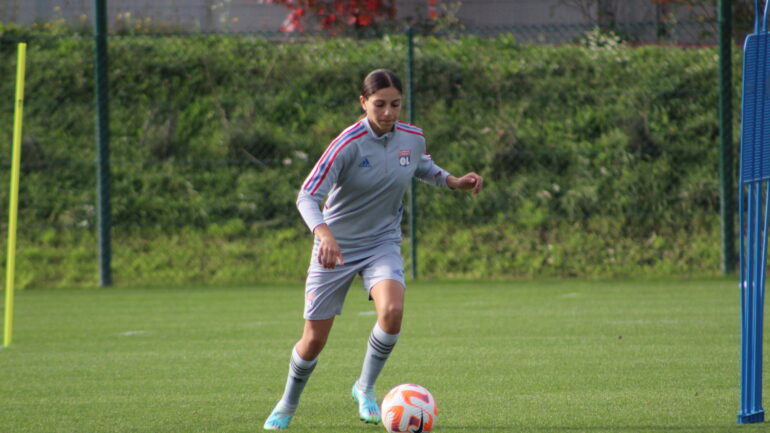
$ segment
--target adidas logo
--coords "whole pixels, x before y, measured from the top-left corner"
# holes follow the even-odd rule
[[[362,162],[357,166],[359,167],[366,168],[370,168],[372,167],[368,159],[369,158],[364,158]]]

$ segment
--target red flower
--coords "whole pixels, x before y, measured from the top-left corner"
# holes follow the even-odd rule
[[[369,11],[377,11],[381,6],[380,1],[378,0],[366,0],[365,3],[365,8]]]
[[[376,23],[378,19],[387,18],[392,18],[396,15],[395,0],[262,0],[269,3],[286,5],[290,10],[280,30],[285,32],[304,31],[302,23],[305,18],[311,15],[319,16],[320,27],[332,31],[335,35],[337,30],[346,26],[355,27],[361,27],[370,26]]]
[[[366,26],[371,25],[373,21],[371,16],[364,14],[357,16],[358,24],[358,25],[362,26]]]

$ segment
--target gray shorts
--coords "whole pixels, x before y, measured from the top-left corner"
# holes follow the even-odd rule
[[[369,293],[372,287],[383,280],[395,280],[405,287],[403,260],[400,253],[400,245],[396,243],[388,243],[374,248],[367,257],[351,262],[347,262],[342,266],[338,266],[334,269],[325,269],[318,262],[314,247],[306,281],[304,319],[309,320],[323,320],[341,314],[343,304],[350,285],[357,274],[362,276],[364,290]]]

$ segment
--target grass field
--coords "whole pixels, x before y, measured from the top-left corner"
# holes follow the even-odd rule
[[[735,278],[613,281],[426,282],[409,284],[403,334],[378,383],[378,395],[402,381],[422,384],[432,391],[441,409],[435,432],[766,432],[766,425],[737,426],[739,374],[739,297]],[[301,332],[302,285],[261,285],[252,287],[164,288],[91,290],[28,290],[16,295],[14,345],[0,351],[0,432],[257,432],[283,389],[291,347]],[[381,432],[383,428],[361,424],[349,395],[350,386],[357,377],[374,314],[356,280],[291,426],[293,432]]]

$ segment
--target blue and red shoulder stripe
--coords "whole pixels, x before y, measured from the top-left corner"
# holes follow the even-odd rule
[[[424,134],[422,129],[414,125],[402,121],[398,121],[395,129],[424,137]]]
[[[311,175],[303,186],[304,190],[309,191],[311,195],[315,193],[322,183],[337,156],[345,146],[356,139],[366,134],[367,130],[363,122],[360,121],[344,130],[328,147],[317,163]]]

